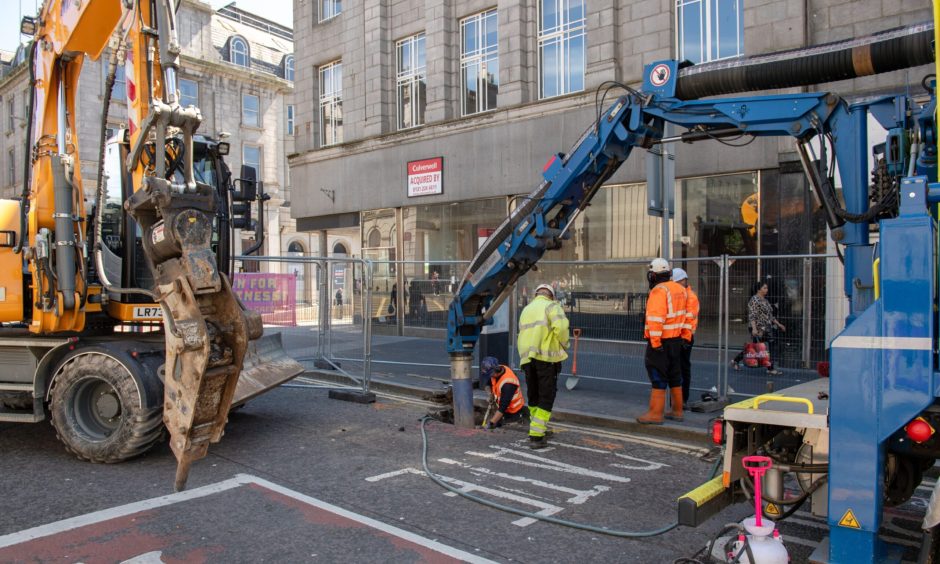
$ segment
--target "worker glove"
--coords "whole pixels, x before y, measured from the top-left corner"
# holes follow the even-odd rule
[[[683,348],[686,350],[690,350],[692,347],[692,343],[688,341],[683,341]]]
[[[484,422],[483,429],[486,430],[492,430],[496,428],[498,426],[489,421],[485,423]]]

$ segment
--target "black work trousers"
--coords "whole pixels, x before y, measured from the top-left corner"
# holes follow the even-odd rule
[[[681,356],[681,361],[680,363],[682,379],[683,403],[688,403],[690,393],[691,373],[691,355],[694,342],[694,336],[691,342],[684,341]]]
[[[683,339],[677,337],[662,340],[662,347],[658,350],[654,349],[648,342],[645,357],[645,364],[652,387],[656,389],[676,388],[682,386],[682,375],[681,366],[683,350]]]
[[[557,381],[561,368],[561,362],[553,363],[532,359],[523,366],[527,386],[528,404],[530,408],[537,407],[551,412],[555,400],[557,388]]]

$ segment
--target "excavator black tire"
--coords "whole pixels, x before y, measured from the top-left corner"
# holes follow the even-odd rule
[[[76,355],[66,360],[56,377],[51,393],[51,421],[59,439],[69,452],[81,459],[97,463],[116,463],[141,455],[163,439],[162,406],[148,409],[141,407],[139,395],[134,380],[125,366],[110,356],[92,352]]]

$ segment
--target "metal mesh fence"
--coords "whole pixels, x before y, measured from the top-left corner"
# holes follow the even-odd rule
[[[294,309],[291,322],[266,318],[266,331],[281,331],[287,352],[309,367],[334,368],[367,382],[373,373],[388,378],[450,380],[450,366],[446,346],[446,313],[465,267],[465,262],[382,262],[305,256],[258,258],[261,272],[293,275]],[[846,307],[839,291],[841,268],[833,256],[783,256],[779,257],[719,257],[672,260],[673,266],[684,268],[702,306],[693,355],[693,391],[713,390],[740,395],[764,393],[769,387],[780,388],[816,377],[816,364],[826,359],[828,341],[842,328]],[[607,393],[632,384],[648,385],[643,359],[648,259],[620,261],[571,262],[545,261],[518,281],[509,303],[509,358],[500,360],[518,366],[515,342],[517,319],[539,284],[552,284],[573,329],[581,329],[576,373],[585,383],[578,387]],[[767,286],[766,298],[776,319],[786,328],[766,335],[776,373],[770,375],[766,368],[735,368],[731,362],[751,338],[748,321],[748,303],[758,282]],[[572,373],[573,357],[562,368],[563,377]]]

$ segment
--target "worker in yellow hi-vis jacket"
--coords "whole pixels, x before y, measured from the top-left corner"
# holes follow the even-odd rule
[[[547,447],[546,432],[556,394],[558,376],[560,372],[562,363],[568,356],[566,351],[569,345],[569,323],[560,304],[555,301],[555,294],[551,285],[544,284],[537,286],[535,299],[525,307],[520,317],[517,344],[521,363],[526,379],[530,419],[529,439],[533,450]]]

